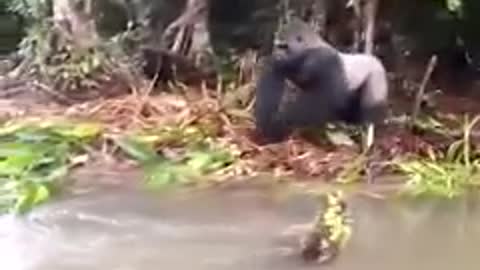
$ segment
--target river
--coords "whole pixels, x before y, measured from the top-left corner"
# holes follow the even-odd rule
[[[1,269],[12,270],[150,270],[166,268],[176,270],[207,269],[211,270],[278,269],[312,269],[320,266],[303,262],[294,252],[297,248],[297,238],[283,234],[289,226],[311,221],[317,205],[313,197],[299,192],[283,192],[284,187],[255,188],[251,187],[221,188],[210,190],[185,190],[155,193],[136,188],[115,186],[100,186],[80,190],[39,207],[26,216],[19,217],[8,215],[0,217],[0,239]],[[418,269],[426,270],[477,269],[480,265],[480,257],[477,253],[480,246],[480,204],[467,198],[451,201],[425,200],[420,201],[390,200],[386,201],[357,195],[348,198],[354,221],[352,239],[336,261],[320,268],[344,270],[393,270]]]

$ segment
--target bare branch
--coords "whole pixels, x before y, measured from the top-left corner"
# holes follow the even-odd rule
[[[177,29],[190,25],[194,25],[200,21],[204,18],[206,18],[208,5],[206,0],[188,0],[184,12],[180,16],[167,27],[162,37],[162,45],[168,44],[168,40],[173,36]]]
[[[418,116],[420,109],[421,102],[424,95],[425,90],[426,86],[437,63],[437,56],[435,55],[431,57],[431,58],[428,65],[421,84],[415,98],[414,104],[410,121],[410,127],[414,126]]]

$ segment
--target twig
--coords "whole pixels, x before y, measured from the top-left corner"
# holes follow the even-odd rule
[[[152,84],[148,87],[144,93],[138,93],[137,96],[139,102],[136,105],[136,106],[134,114],[134,119],[137,119],[141,117],[142,113],[148,104],[151,91],[153,91],[153,82],[157,79],[158,75],[157,73],[155,77],[152,81]]]
[[[52,89],[48,86],[44,84],[37,82],[33,82],[33,85],[38,89],[52,96],[62,102],[64,102],[68,104],[71,104],[75,102],[67,96],[59,92]]]
[[[246,105],[245,111],[249,112],[249,111],[253,110],[254,106],[255,106],[256,98],[254,95],[251,100],[247,106]]]
[[[410,128],[413,128],[416,122],[420,109],[421,102],[425,91],[426,86],[437,63],[437,56],[433,55],[430,60],[425,73],[421,84],[419,88],[414,101],[414,105],[412,110],[412,114],[410,120]]]

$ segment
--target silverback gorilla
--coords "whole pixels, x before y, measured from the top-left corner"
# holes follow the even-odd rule
[[[374,130],[374,124],[384,119],[387,104],[388,88],[385,68],[378,58],[372,55],[364,54],[349,54],[340,52],[325,41],[306,24],[298,19],[294,19],[278,36],[275,46],[276,53],[268,60],[257,82],[255,110],[256,129],[267,139],[271,142],[279,141],[288,136],[293,129],[307,127],[322,127],[326,122],[341,121],[351,124],[367,124],[368,130],[365,145],[367,149],[373,144]],[[286,88],[286,79],[302,90],[295,101],[282,108],[280,104]]]

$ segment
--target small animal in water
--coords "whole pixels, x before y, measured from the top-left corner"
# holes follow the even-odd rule
[[[347,212],[347,206],[341,191],[336,191],[332,193],[328,193],[325,195],[326,207],[324,211],[319,211],[313,223],[312,227],[306,235],[301,240],[300,245],[302,258],[306,261],[316,261],[320,263],[326,263],[336,258],[339,252],[349,239],[351,235],[351,229],[350,225],[351,221],[348,217]]]
[[[321,127],[328,122],[341,121],[351,124],[367,125],[367,133],[364,139],[364,150],[368,150],[372,146],[374,139],[374,125],[384,119],[387,107],[388,91],[388,85],[385,67],[378,58],[373,55],[358,53],[345,53],[341,52],[322,39],[309,25],[298,19],[293,19],[279,35],[275,43],[275,53],[267,60],[256,85],[256,100],[254,112],[256,127],[257,131],[270,142],[278,142],[287,137],[294,129],[306,127]],[[302,90],[295,101],[280,109],[280,105],[284,94],[287,79]]]

